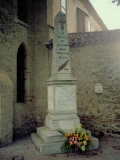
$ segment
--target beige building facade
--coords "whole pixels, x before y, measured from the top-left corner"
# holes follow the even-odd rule
[[[65,0],[67,1],[59,0],[27,0],[9,0],[11,1],[2,0],[0,3],[0,72],[0,85],[3,86],[0,91],[1,95],[0,114],[0,141],[1,146],[11,142],[12,138],[21,137],[31,132],[35,131],[36,127],[44,125],[44,119],[47,112],[47,90],[46,81],[49,77],[51,73],[52,45],[51,41],[49,41],[53,38],[54,22],[54,18],[60,9],[65,13],[67,17],[68,31],[70,33],[88,33],[92,34],[92,31],[96,31],[97,36],[101,33],[97,31],[109,32],[104,24],[88,0]],[[93,38],[93,37],[88,36],[88,39],[77,36],[77,37],[71,34],[70,37],[76,37],[77,41],[74,43],[74,38],[70,38],[70,43],[72,44],[71,53],[72,69],[75,76],[80,82],[81,78],[80,70],[84,73],[84,66],[78,65],[77,67],[78,62],[74,63],[73,58],[75,53],[76,61],[79,59],[81,60],[80,51],[82,55],[87,52],[87,48],[89,51],[89,47],[84,46],[87,42]],[[84,95],[85,95],[85,99],[78,96],[78,115],[84,119],[86,117],[84,105],[92,108],[93,103],[86,104],[88,100],[83,87],[82,93],[80,87],[81,83],[78,83],[78,95]],[[100,127],[102,126],[102,122],[97,128],[98,131],[101,130],[107,134],[105,127]],[[93,116],[93,120],[95,112],[88,112],[87,116],[89,117],[89,113]],[[95,129],[96,125],[94,125],[92,120],[89,126],[93,125],[93,129]],[[4,93],[4,88],[9,91],[7,95],[2,93]],[[85,59],[87,64],[87,54],[86,58],[83,55],[83,63]],[[82,80],[86,79],[87,74],[83,75]],[[99,100],[93,105],[98,107]],[[108,51],[105,48],[106,57]],[[51,43],[48,47],[46,42]],[[119,132],[117,127],[115,132]],[[111,126],[109,125],[107,131]],[[78,71],[74,73],[74,70]],[[82,111],[80,110],[82,105]],[[4,104],[5,100],[7,103]],[[90,94],[88,97],[92,96]],[[100,40],[99,35],[98,38]],[[9,109],[10,111],[8,115]]]
[[[48,1],[47,6],[48,4],[47,24],[51,26],[52,28],[54,25],[54,18],[56,14],[57,14],[60,9],[66,14],[67,18],[68,33],[81,32],[99,31],[103,31],[108,29],[107,28],[100,18],[90,2],[87,0],[62,0],[64,1],[56,0],[52,0],[54,1],[49,0]],[[51,17],[51,18],[49,17],[50,15]],[[54,14],[49,14],[52,13]],[[63,6],[65,7],[62,7]],[[63,8],[65,9],[62,9]]]

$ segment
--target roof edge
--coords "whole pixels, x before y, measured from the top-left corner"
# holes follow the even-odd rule
[[[94,18],[104,31],[107,30],[108,30],[108,29],[102,20],[93,6],[89,0],[81,0],[81,1],[87,9],[88,11]]]

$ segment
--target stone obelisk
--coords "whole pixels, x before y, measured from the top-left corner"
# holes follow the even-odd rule
[[[69,48],[68,35],[67,28],[66,15],[64,15],[61,11],[56,15],[54,25],[54,30],[53,51],[52,64],[51,77],[47,80],[48,96],[48,114],[46,117],[45,121],[45,125],[51,129],[51,130],[64,129],[71,129],[74,127],[78,127],[80,121],[77,115],[77,107],[76,92],[76,88],[77,80],[73,77],[71,72],[70,57]]]
[[[67,132],[72,132],[73,127],[78,127],[80,121],[77,115],[77,107],[76,92],[76,88],[77,80],[72,76],[71,72],[70,59],[69,46],[67,28],[66,20],[66,16],[60,11],[55,18],[54,39],[54,46],[53,51],[52,66],[51,77],[49,78],[47,82],[48,94],[48,113],[45,119],[45,126],[37,128],[37,133],[33,133],[32,132],[31,137],[33,141],[42,154],[54,154],[61,153],[61,148],[64,142],[65,138],[64,136],[57,131],[57,129],[62,129],[66,131]],[[97,149],[98,147],[98,139],[92,138],[92,139],[95,143],[95,144],[92,149]],[[89,131],[89,137],[91,137],[91,133]]]

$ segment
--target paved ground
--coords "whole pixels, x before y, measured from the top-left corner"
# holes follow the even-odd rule
[[[75,153],[70,153],[68,158],[66,154],[64,154],[48,155],[44,155],[44,156],[40,154],[40,153],[35,146],[31,140],[30,136],[23,138],[15,141],[10,145],[6,147],[1,148],[0,151],[0,160],[12,160],[12,157],[18,156],[19,158],[14,159],[16,160],[20,160],[22,159],[18,159],[22,156],[24,157],[24,160],[120,160],[120,138],[108,138],[108,137],[100,139],[100,148],[97,150],[88,152],[86,155],[82,155]]]

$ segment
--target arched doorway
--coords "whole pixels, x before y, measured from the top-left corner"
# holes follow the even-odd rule
[[[25,65],[26,53],[25,49],[24,44],[21,44],[18,49],[17,58],[17,103],[24,103],[25,101]]]

